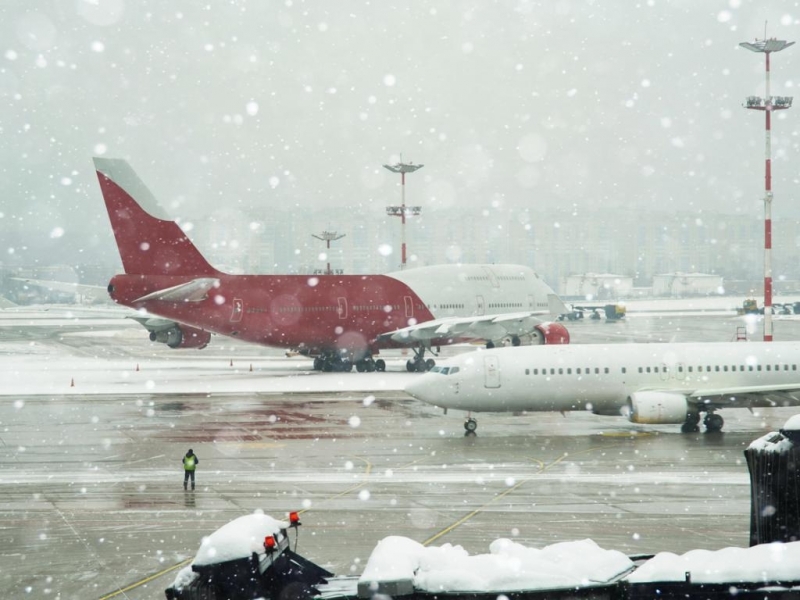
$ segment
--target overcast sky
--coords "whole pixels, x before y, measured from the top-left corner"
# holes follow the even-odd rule
[[[767,36],[800,40],[800,5],[786,0],[644,0],[636,3],[601,0],[366,2],[292,1],[5,0],[0,6],[0,140],[0,231],[6,232],[2,259],[77,241],[89,253],[114,249],[90,157],[126,157],[172,214],[187,220],[210,218],[220,206],[269,215],[272,208],[310,210],[323,205],[342,207],[344,219],[363,212],[380,219],[385,205],[399,201],[399,179],[380,166],[400,159],[426,165],[408,179],[407,201],[428,210],[469,208],[513,211],[548,204],[580,208],[599,202],[645,211],[683,209],[763,215],[764,115],[741,108],[746,95],[764,95],[764,57],[739,48],[737,43]],[[800,107],[779,114],[773,124],[775,216],[800,214]],[[800,70],[800,44],[772,57],[772,95],[793,95]],[[23,248],[9,230],[31,231]]]

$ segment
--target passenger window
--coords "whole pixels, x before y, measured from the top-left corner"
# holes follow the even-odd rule
[[[624,375],[626,372],[626,367],[622,367],[621,370],[621,371]]]
[[[448,375],[450,369],[448,368],[450,367],[443,367],[441,371],[441,374],[446,375]]]
[[[570,368],[567,369],[567,374],[570,375],[572,374],[572,369]]]
[[[459,372],[460,368],[458,367],[451,367],[450,370],[450,374],[455,374]]]
[[[641,367],[639,367],[638,370],[639,373],[642,373],[643,372],[643,368]]]
[[[530,369],[525,369],[525,375],[530,375]]]
[[[607,367],[605,368],[604,369],[604,373],[607,374],[609,373],[609,368]]]
[[[647,367],[646,370],[647,373],[650,373],[651,371],[651,367]]]

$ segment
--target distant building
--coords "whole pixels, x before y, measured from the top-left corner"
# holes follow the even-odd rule
[[[594,299],[599,300],[624,298],[629,297],[633,288],[633,278],[621,275],[609,274],[586,273],[577,275],[572,275],[562,278],[560,285],[560,294],[566,299]]]
[[[657,297],[675,297],[718,295],[723,288],[723,276],[699,273],[685,273],[678,272],[653,276],[653,295]]]

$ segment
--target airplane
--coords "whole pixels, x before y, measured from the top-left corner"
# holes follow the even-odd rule
[[[212,333],[289,350],[314,358],[314,370],[331,371],[385,371],[385,360],[374,358],[382,349],[412,347],[415,356],[406,363],[407,371],[425,371],[436,365],[432,358],[425,359],[425,352],[451,343],[480,340],[490,347],[499,342],[553,344],[569,343],[569,333],[563,325],[542,319],[560,315],[567,309],[552,289],[530,268],[517,265],[444,265],[424,267],[383,275],[229,275],[212,267],[179,226],[163,214],[155,198],[127,162],[120,159],[94,158],[95,168],[125,272],[114,276],[106,289],[114,302],[140,311],[136,318],[149,332],[151,341],[165,343],[172,348],[205,348]]]
[[[545,349],[538,347],[504,348],[466,353],[445,361],[406,386],[405,391],[414,398],[443,408],[469,411],[464,426],[468,435],[476,431],[477,423],[470,412],[537,411],[589,411],[598,415],[627,415],[630,422],[642,424],[681,424],[683,433],[699,431],[700,413],[705,413],[704,424],[707,432],[721,431],[725,421],[716,411],[725,408],[745,408],[795,406],[800,404],[800,342],[742,342],[714,343],[590,344],[559,346]]]

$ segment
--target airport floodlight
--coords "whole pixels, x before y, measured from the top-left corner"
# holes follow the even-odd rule
[[[382,165],[391,172],[404,174],[407,173],[411,173],[423,167],[423,164],[416,165],[412,163],[402,163],[400,162],[394,165]]]
[[[335,241],[343,238],[347,234],[338,234],[338,232],[332,231],[323,231],[320,235],[312,234],[312,237],[326,242],[326,247],[329,251],[330,247],[331,241]],[[330,262],[328,262],[326,271],[322,274],[329,275],[335,274],[331,267]]]
[[[747,97],[744,106],[748,109],[763,111],[765,115],[766,145],[764,209],[765,228],[764,241],[764,341],[772,341],[773,337],[772,328],[772,275],[771,257],[772,241],[771,206],[773,201],[771,155],[771,115],[773,111],[788,109],[792,104],[792,96],[770,96],[770,54],[783,50],[795,43],[764,37],[766,39],[740,43],[740,46],[753,52],[765,54],[766,77],[765,94],[764,98],[753,96]]]
[[[403,163],[401,155],[401,161],[393,165],[383,165],[387,170],[401,175],[401,206],[390,206],[386,208],[388,216],[399,216],[401,219],[401,269],[404,269],[406,265],[406,251],[405,232],[406,216],[417,216],[421,214],[421,206],[407,207],[405,204],[405,177],[406,173],[412,173],[418,170],[424,166],[423,164]]]
[[[745,42],[738,44],[742,47],[754,52],[767,53],[778,52],[794,44],[796,42],[788,42],[784,40],[779,40],[772,38],[774,39],[757,40],[754,42]]]
[[[386,209],[387,216],[417,216],[421,215],[422,210],[421,206],[387,206]]]

